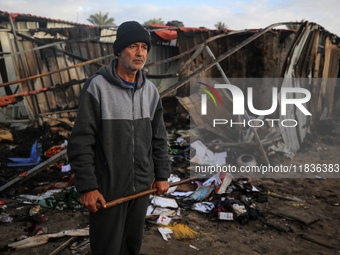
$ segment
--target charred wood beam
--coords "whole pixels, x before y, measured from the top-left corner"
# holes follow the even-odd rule
[[[41,114],[37,115],[43,119],[45,118],[48,119],[54,120],[68,125],[69,126],[73,127],[74,125],[71,123],[64,121],[63,121],[58,118],[54,118],[49,116],[45,116]]]
[[[207,43],[202,43],[200,46],[194,53],[181,68],[180,67],[179,73],[182,73],[193,61],[204,49],[206,45],[207,47]]]
[[[168,74],[160,75],[146,74],[146,75],[148,78],[157,79],[171,78],[178,77],[179,75],[179,73],[175,73],[173,74]]]

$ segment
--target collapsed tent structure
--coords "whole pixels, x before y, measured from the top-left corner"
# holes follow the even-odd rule
[[[196,113],[189,105],[190,78],[222,78],[226,80],[233,78],[327,78],[320,84],[303,84],[287,83],[283,86],[294,87],[306,87],[311,93],[309,108],[312,115],[306,117],[292,110],[287,114],[299,121],[299,126],[278,133],[289,149],[297,151],[309,130],[321,120],[332,116],[340,90],[335,81],[340,75],[339,68],[340,38],[317,24],[306,22],[297,30],[276,29],[288,23],[277,23],[262,29],[251,29],[240,31],[163,26],[154,25],[147,28],[151,33],[153,46],[145,66],[146,75],[156,84],[162,98],[176,96],[178,100],[188,111],[194,122],[204,127],[208,117]],[[16,14],[0,11],[0,105],[5,116],[17,119],[34,121],[40,124],[49,119],[75,118],[81,89],[87,78],[94,74],[100,66],[107,65],[114,57],[112,45],[115,39],[116,28],[92,26],[34,16],[27,14]],[[258,102],[257,109],[267,109],[268,105],[262,105],[272,94],[258,86],[254,92]],[[226,132],[216,131],[230,142],[240,142],[238,129],[231,129]],[[262,138],[254,128],[254,140],[261,149]],[[232,117],[231,111],[225,115]],[[231,100],[225,93],[226,100]],[[273,117],[280,119],[279,115]]]

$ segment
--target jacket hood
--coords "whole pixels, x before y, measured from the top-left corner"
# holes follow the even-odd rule
[[[125,85],[116,72],[116,66],[118,62],[118,61],[117,57],[116,59],[112,60],[109,66],[103,66],[95,73],[101,75],[108,81],[113,84],[117,84],[124,88],[130,88],[129,86]],[[136,90],[140,89],[144,84],[146,79],[145,73],[141,70],[140,69],[137,73],[137,83]]]

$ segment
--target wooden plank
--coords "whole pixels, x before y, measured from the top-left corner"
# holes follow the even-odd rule
[[[108,55],[109,53],[108,45],[103,43],[101,45],[101,52],[102,56]],[[104,59],[102,63],[105,65],[109,65],[110,62],[109,59]]]
[[[94,47],[92,42],[88,42],[86,43],[87,47],[86,46],[88,54],[87,55],[89,56],[89,60],[94,59],[96,58],[95,53]],[[91,74],[90,73],[91,77],[94,73],[95,74],[98,68],[93,65],[90,66]]]
[[[108,51],[106,55],[114,54],[113,44],[109,44],[108,43],[107,48]],[[108,64],[109,66],[110,62],[116,57],[112,57],[108,58]]]
[[[74,108],[78,103],[79,91],[79,87],[77,86],[71,86],[66,90],[69,90],[71,92],[72,98],[69,98],[69,106],[70,108]],[[69,74],[70,80],[79,80],[78,74],[75,68],[68,70]],[[71,66],[75,64],[75,63],[74,59],[64,55],[64,59],[66,64],[66,66]],[[66,49],[66,44],[63,44],[62,46],[65,51]]]
[[[100,43],[96,42],[93,42],[94,52],[95,59],[96,58],[100,57],[102,56],[101,51]],[[103,64],[103,61],[100,62]]]
[[[15,184],[17,184],[23,181],[25,181],[34,176],[51,165],[58,161],[62,159],[62,157],[67,156],[67,151],[66,149],[45,161],[39,164],[27,172],[27,176],[23,177],[18,177],[9,182],[4,185],[0,187],[0,192],[1,192],[14,185]]]
[[[69,108],[74,108],[75,104],[75,97],[73,89],[73,86],[69,86],[66,90],[65,88],[65,95],[67,100],[67,104]],[[59,68],[61,68],[70,66],[74,65],[68,60],[68,57],[63,54],[60,56],[59,56],[57,60],[58,60]],[[61,73],[64,74],[66,80],[64,80],[64,83],[66,83],[70,81],[72,79],[76,79],[78,78],[75,70],[74,69],[70,69]],[[64,50],[65,50],[65,44],[61,44],[60,47],[61,48]]]
[[[16,80],[20,78],[15,71],[15,66],[14,68],[15,62],[14,64],[13,58],[8,57],[3,60],[4,61],[7,75],[8,81],[11,81]],[[3,52],[13,52],[13,49],[10,42],[12,40],[10,37],[10,35],[13,39],[13,37],[14,36],[7,32],[0,32],[0,41]],[[12,92],[15,92],[18,88],[18,84],[14,84],[9,86]]]
[[[69,99],[72,98],[72,95],[70,95],[70,91],[68,90],[59,91],[64,94],[64,96],[62,104],[59,106],[63,109],[66,107],[70,107],[70,103]],[[64,55],[64,54],[57,52],[56,53],[56,57],[57,69],[59,69],[67,67],[65,62]],[[60,72],[61,80],[61,85],[70,81],[68,70]],[[60,48],[59,46],[58,48]]]
[[[14,59],[14,66],[18,77],[22,78],[26,77],[25,73],[24,68],[27,68],[27,61],[25,65],[25,63],[24,59],[19,57],[22,57],[20,56],[16,56],[12,59]],[[35,108],[34,107],[31,98],[25,97],[22,101],[25,107],[25,110],[30,118],[34,118],[34,111],[31,110]],[[17,52],[22,50],[22,46],[21,48],[19,41],[18,44],[18,49],[15,40],[14,35],[10,34],[10,40],[12,51],[10,52]],[[20,92],[24,92],[29,90],[28,84],[27,82],[25,83],[19,83],[19,89],[16,93]],[[10,24],[8,24],[8,27],[11,28]],[[20,60],[22,59],[23,61]]]
[[[55,52],[55,50],[51,49],[46,49],[45,51],[48,70],[51,71],[58,70],[57,58]],[[53,91],[56,104],[56,109],[63,109],[63,106],[65,103],[66,102],[64,93],[61,91]],[[52,81],[52,86],[54,86],[58,84],[62,84],[63,83],[62,80],[60,73],[55,73],[51,75]]]
[[[69,47],[69,51],[78,56],[81,56],[80,50],[79,46],[77,42],[73,42],[75,43],[69,43],[68,42],[67,47]],[[84,70],[84,67],[78,67],[74,69],[76,72],[79,81],[86,78]],[[81,91],[81,85],[77,86],[73,86],[73,88],[75,95],[76,98],[75,103],[77,106],[79,103],[79,99]],[[80,62],[75,59],[73,59],[73,63],[76,64]]]
[[[27,61],[29,63],[28,68],[28,72],[29,76],[31,76],[39,74],[39,68],[35,55],[33,51],[29,51],[31,52],[27,52],[24,54]],[[43,93],[39,93],[41,94],[33,95],[34,99],[33,100],[37,102],[38,107],[37,108],[38,112],[35,114],[39,114],[43,112],[49,111],[49,107],[45,96]],[[31,81],[32,86],[31,87],[33,91],[38,90],[43,88],[43,86],[40,78]],[[29,41],[23,41],[22,43],[24,50],[30,49],[34,47],[34,45]]]
[[[80,51],[81,57],[86,58],[84,59],[89,59],[87,48],[87,46],[85,42],[79,42]],[[86,76],[86,77],[90,77],[91,75],[91,70],[89,66],[88,65],[84,66],[84,68]]]
[[[40,73],[46,73],[50,70],[47,69],[46,63],[44,60],[44,50],[37,50],[39,51],[35,51],[35,54]],[[46,112],[50,112],[52,109],[56,109],[56,104],[53,92],[51,91],[48,91],[44,92],[48,105],[48,109],[50,109]],[[50,76],[45,76],[40,78],[42,83],[42,85],[44,88],[48,88],[52,86],[52,80]]]
[[[39,105],[40,113],[47,112],[51,110],[50,99],[47,93],[43,91],[43,93],[37,95],[38,105]],[[36,68],[36,70],[32,70],[31,73],[33,74],[37,74],[42,73],[41,70],[41,58],[40,53],[41,52],[37,51],[26,52],[26,56],[30,56],[30,58],[34,64]],[[47,77],[43,77],[34,81],[33,80],[35,90],[38,89],[45,88],[44,81],[49,78]],[[27,29],[34,29],[39,28],[39,23],[37,22],[25,22],[26,24]],[[32,49],[38,46],[30,40],[28,44],[30,47],[26,49]],[[24,33],[22,33],[28,36],[32,35],[28,32]]]

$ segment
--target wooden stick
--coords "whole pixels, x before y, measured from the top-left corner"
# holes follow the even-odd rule
[[[153,189],[148,190],[132,195],[125,197],[119,198],[117,199],[106,203],[106,207],[104,208],[102,206],[100,203],[97,203],[97,208],[100,209],[105,209],[111,207],[115,206],[122,203],[135,199],[143,196],[151,194],[157,192],[157,188],[153,188]],[[194,178],[189,178],[178,182],[170,183],[170,187],[176,186],[193,181],[197,179],[197,177],[192,177]]]
[[[65,242],[52,252],[48,255],[55,255],[68,246],[71,242],[77,238],[77,236],[74,236],[72,237]]]

